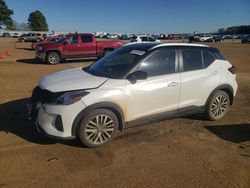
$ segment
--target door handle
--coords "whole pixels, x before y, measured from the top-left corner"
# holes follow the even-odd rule
[[[168,87],[173,87],[178,85],[180,83],[178,82],[170,82],[172,83],[168,84]]]

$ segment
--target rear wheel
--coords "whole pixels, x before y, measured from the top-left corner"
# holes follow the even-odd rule
[[[212,121],[218,120],[223,118],[227,112],[229,108],[230,103],[230,99],[228,94],[226,92],[219,90],[220,91],[216,91],[210,100],[207,106],[206,111],[206,117],[210,120],[214,120]]]
[[[61,62],[61,57],[59,53],[57,52],[49,52],[46,57],[46,62],[50,64],[57,64]]]
[[[111,111],[107,109],[96,109],[92,111],[89,114],[84,117],[80,125],[78,132],[78,136],[80,140],[85,146],[90,147],[99,147],[111,142],[117,133],[118,129],[118,120],[115,114]]]

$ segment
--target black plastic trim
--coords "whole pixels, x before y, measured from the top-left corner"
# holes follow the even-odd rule
[[[64,130],[61,116],[59,115],[56,116],[55,124],[55,128],[59,131],[63,132]]]
[[[75,139],[75,136],[63,137],[62,137],[51,135],[45,132],[38,123],[36,123],[36,127],[38,132],[41,134],[53,139],[62,140],[71,140]]]
[[[205,109],[205,106],[191,106],[189,107],[183,108],[180,110],[175,110],[162,113],[149,116],[141,118],[128,122],[126,122],[125,127],[125,128],[129,128],[131,127],[143,125],[145,124],[157,122],[170,119],[181,117],[184,117],[190,115],[196,114],[203,113]]]

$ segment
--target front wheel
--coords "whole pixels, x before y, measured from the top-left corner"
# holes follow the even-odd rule
[[[115,114],[111,111],[107,109],[95,109],[85,116],[81,122],[78,131],[78,136],[80,140],[85,146],[93,148],[94,147],[99,147],[104,145],[112,141],[113,137],[114,138],[118,131],[118,120]]]
[[[230,99],[228,94],[226,92],[219,90],[220,91],[216,91],[210,100],[207,106],[205,114],[208,119],[213,121],[218,120],[223,118],[227,112],[229,108],[230,103]]]
[[[46,57],[46,62],[50,64],[54,64],[53,65],[57,64],[61,62],[61,57],[59,53],[57,52],[49,52]]]

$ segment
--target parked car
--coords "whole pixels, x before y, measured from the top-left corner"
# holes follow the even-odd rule
[[[233,36],[231,35],[225,35],[221,37],[224,39],[233,39]]]
[[[119,36],[119,39],[122,40],[130,40],[132,36],[129,34],[123,34]]]
[[[23,35],[19,37],[19,41],[22,42],[35,42],[42,41],[43,39],[41,34],[37,33],[30,33]]]
[[[159,39],[164,39],[162,40],[168,39],[168,36],[165,34],[160,34]]]
[[[32,103],[29,107],[29,113],[35,122],[38,130],[51,136],[66,139],[70,139],[79,138],[84,145],[88,147],[96,147],[104,145],[108,143],[114,138],[118,131],[128,127],[149,123],[173,117],[180,117],[200,113],[210,120],[218,120],[223,118],[232,104],[237,91],[236,72],[236,68],[227,61],[220,53],[218,49],[202,45],[184,44],[180,43],[176,44],[142,43],[130,43],[121,48],[102,58],[95,63],[85,68],[76,68],[51,74],[44,77],[34,89],[31,99]]]
[[[179,34],[169,34],[168,37],[169,40],[181,40],[182,38],[183,37]]]
[[[16,38],[20,37],[20,34],[19,33],[15,33],[14,32],[13,37]]]
[[[193,35],[195,36],[191,36],[190,35],[189,40],[190,43],[195,42],[201,42],[200,39],[200,37],[198,36]]]
[[[142,35],[140,35],[136,37],[136,38],[131,40],[131,42],[139,42],[137,43],[146,42],[159,42],[161,41],[150,36]]]
[[[250,36],[244,36],[246,37],[242,38],[241,43],[250,43]]]
[[[203,35],[205,36],[200,36],[199,39],[201,42],[213,42],[213,36],[209,35]]]
[[[56,64],[60,63],[63,59],[72,58],[84,58],[97,57],[101,57],[122,46],[121,42],[117,41],[103,41],[97,42],[95,39],[94,35],[90,34],[71,34],[66,37],[61,39],[54,43],[43,43],[37,44],[36,51],[36,56],[40,61],[49,63],[50,64]]]
[[[37,45],[37,44],[48,43],[54,43],[61,39],[61,37],[57,36],[53,36],[55,37],[48,37],[43,40],[44,41],[38,42],[32,42],[31,47],[34,51],[35,50]]]
[[[213,38],[213,42],[222,42],[223,40],[223,38],[219,35],[214,35]]]
[[[115,34],[108,34],[107,37],[109,39],[117,39],[119,37]]]
[[[10,37],[10,34],[8,32],[4,32],[2,35],[2,37]]]

